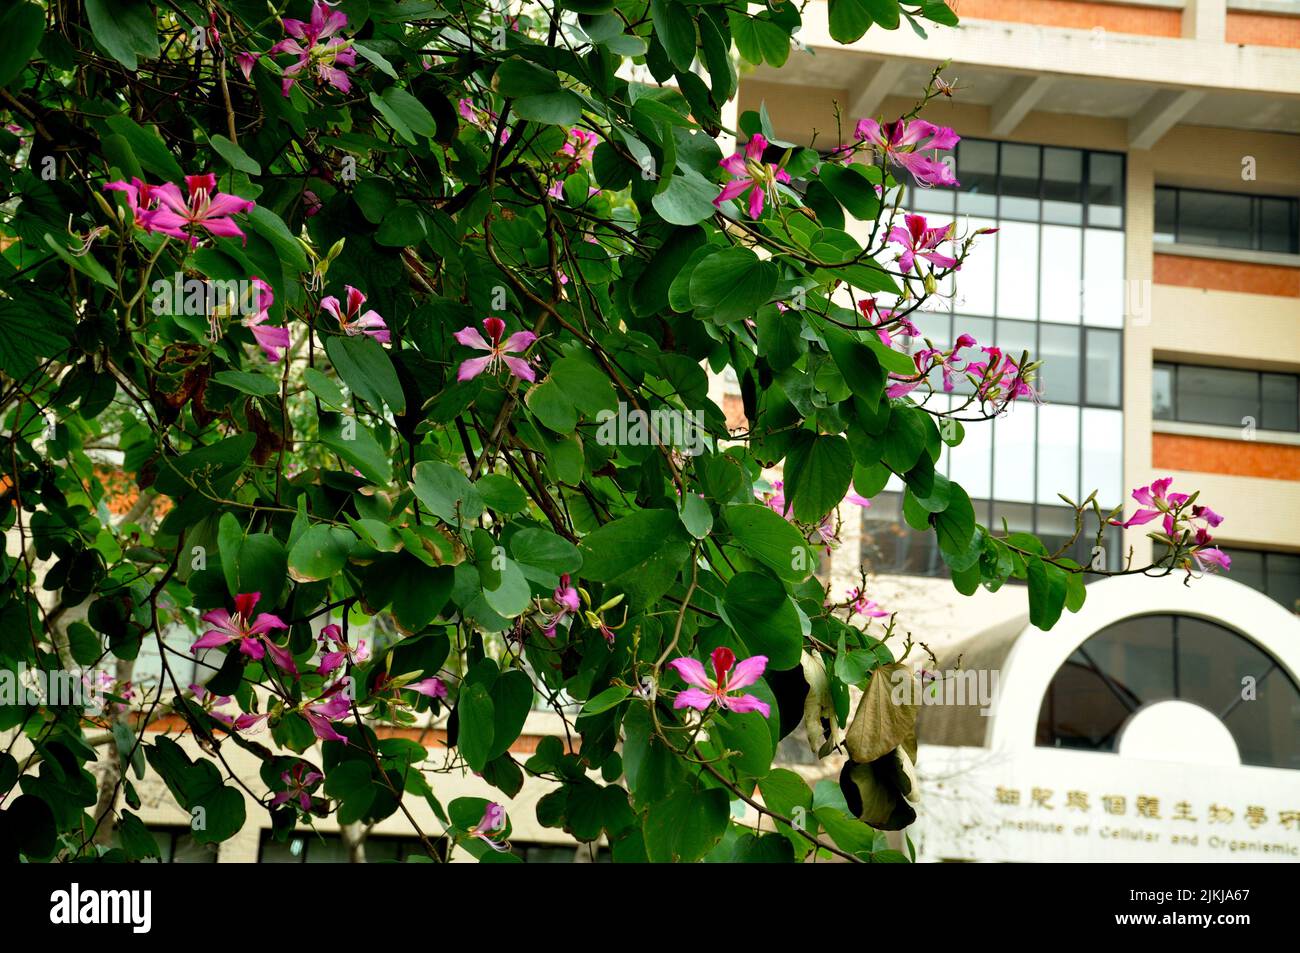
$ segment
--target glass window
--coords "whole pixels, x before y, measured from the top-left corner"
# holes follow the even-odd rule
[[[1171,365],[1156,364],[1153,369],[1153,418],[1158,419],[1170,420],[1175,419],[1174,398],[1174,369]]]
[[[1105,628],[1084,642],[1055,674],[1040,707],[1036,744],[1043,746],[1087,748],[1113,752],[1125,724],[1142,706],[1169,698],[1196,703],[1220,718],[1235,740],[1242,764],[1300,769],[1300,720],[1294,716],[1300,705],[1300,690],[1276,662],[1254,643],[1216,623],[1187,616],[1159,615],[1130,618]],[[1258,693],[1256,701],[1241,703],[1242,678],[1254,678]]]
[[[994,454],[994,499],[1015,502],[1032,502],[1034,498],[1034,462],[1035,426],[1038,407],[1024,404],[1013,404],[1007,412],[992,423]]]
[[[1176,400],[1180,420],[1240,427],[1245,417],[1258,417],[1258,376],[1247,371],[1184,365],[1178,368],[1176,384]]]
[[[987,422],[966,423],[963,442],[949,452],[949,475],[952,480],[960,484],[972,498],[977,497],[986,498],[992,495],[991,475],[992,443],[992,426]]]
[[[1262,411],[1259,426],[1264,429],[1287,431],[1296,431],[1300,426],[1297,384],[1300,379],[1292,375],[1266,373],[1262,374]]]
[[[1084,236],[1083,319],[1086,324],[1110,327],[1122,327],[1125,310],[1124,234],[1118,231],[1088,228]]]
[[[1279,553],[1268,553],[1266,560],[1266,576],[1267,582],[1265,592],[1290,612],[1300,612],[1300,555]],[[1234,555],[1234,570],[1236,564]]]
[[[1093,152],[1088,154],[1088,225],[1118,228],[1123,226],[1124,166],[1123,155]]]
[[[1155,192],[1155,220],[1154,241],[1159,242],[1177,242],[1177,190],[1165,187],[1156,187]]]
[[[957,196],[957,214],[985,215],[991,216],[996,214],[997,198],[998,143],[992,141],[964,139],[957,145],[957,178],[961,184]]]
[[[1048,403],[1039,408],[1038,437],[1037,500],[1041,503],[1059,503],[1059,493],[1078,501],[1080,419],[1078,407]]]
[[[1038,291],[1038,255],[1039,228],[1038,224],[1004,221],[997,236],[998,251],[997,284],[997,313],[999,317],[1020,318],[1031,320],[1037,317]]]
[[[1089,404],[1116,407],[1120,406],[1121,388],[1121,332],[1094,328],[1085,330],[1086,350],[1085,402]]]
[[[1297,241],[1296,200],[1264,197],[1259,200],[1260,247],[1264,251],[1291,253],[1297,251]]]
[[[1123,499],[1122,479],[1123,443],[1122,411],[1084,408],[1082,412],[1082,465],[1080,497],[1086,497],[1093,489],[1097,491],[1099,504],[1112,507]]]
[[[1079,340],[1080,332],[1078,328],[1061,325],[1043,324],[1041,328],[1037,358],[1043,362],[1039,375],[1042,394],[1053,403],[1077,404],[1081,402],[1080,386],[1081,368]]]
[[[1080,319],[1082,261],[1082,230],[1072,226],[1044,225],[1041,230],[1040,297],[1039,309],[1040,319],[1044,321],[1078,324]]]
[[[975,243],[974,251],[964,262],[955,286],[956,290],[955,310],[967,313],[987,315],[994,315],[994,293],[996,281],[1000,233],[982,235]],[[997,227],[997,220],[972,218],[969,225],[970,230]]]
[[[1153,417],[1160,419],[1225,426],[1236,428],[1244,425],[1248,417],[1262,430],[1293,432],[1300,430],[1300,376],[1191,365],[1155,364],[1153,371]]]
[[[994,321],[989,318],[972,317],[959,314],[953,317],[953,341],[962,334],[969,334],[976,342],[977,346],[964,348],[957,352],[957,358],[963,365],[971,361],[979,361],[984,357],[981,347],[990,345],[994,338]],[[954,394],[970,395],[975,390],[963,374],[954,378]],[[936,386],[941,387],[943,382],[940,377]]]
[[[1180,190],[1178,208],[1178,231],[1179,241],[1187,243],[1228,247],[1252,248],[1251,200],[1249,196],[1226,193],[1189,190]]]
[[[1260,592],[1266,592],[1265,553],[1256,551],[1243,551],[1234,549],[1229,553],[1232,561],[1230,578]]]
[[[1264,196],[1158,186],[1156,190],[1156,239],[1212,246],[1259,250],[1294,254],[1300,250],[1300,198]]]
[[[999,186],[1000,201],[999,216],[1004,219],[1020,219],[1035,222],[1039,221],[1040,150],[1038,146],[1004,143],[1001,147],[1001,164]]]
[[[1082,215],[1083,152],[1078,150],[1054,148],[1043,149],[1042,221],[1070,225],[1082,225]]]

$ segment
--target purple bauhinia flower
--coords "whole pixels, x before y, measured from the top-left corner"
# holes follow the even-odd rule
[[[535,381],[535,372],[526,359],[512,355],[522,354],[537,338],[532,331],[515,332],[503,341],[505,322],[497,317],[488,317],[481,322],[488,335],[486,341],[478,330],[471,325],[456,332],[453,336],[461,344],[474,349],[488,352],[487,356],[463,360],[458,370],[457,381],[465,381],[473,378],[486,371],[494,374],[504,365],[514,377],[531,382]]]
[[[340,308],[340,304],[336,296],[329,296],[321,300],[320,306],[337,320],[342,331],[349,335],[367,334],[381,344],[390,343],[391,337],[383,318],[373,309],[360,312],[367,298],[365,294],[350,285],[345,285],[347,303],[345,310]]]
[[[560,576],[559,584],[553,592],[553,598],[556,608],[556,612],[547,618],[544,628],[544,635],[551,640],[556,639],[556,629],[565,619],[576,614],[580,609],[581,604],[578,592],[570,583],[570,574],[565,573]]]
[[[343,635],[340,626],[336,624],[331,624],[324,626],[318,638],[326,650],[317,669],[319,675],[327,676],[340,667],[349,658],[355,663],[364,663],[370,659],[371,653],[366,639],[359,639],[355,648],[350,647]]]
[[[282,22],[288,36],[270,48],[268,54],[287,52],[299,58],[283,70],[282,91],[286,98],[304,68],[314,70],[319,79],[345,94],[351,91],[351,81],[344,69],[356,65],[356,53],[351,40],[334,35],[347,26],[348,18],[342,11],[333,10],[325,3],[318,0],[313,5],[309,22],[286,18]]]
[[[248,593],[235,596],[235,614],[223,609],[212,610],[202,616],[202,620],[213,626],[191,646],[191,652],[219,646],[238,640],[240,652],[260,662],[268,653],[277,666],[294,676],[298,674],[291,652],[275,644],[267,635],[271,630],[289,628],[279,617],[269,613],[253,614],[261,593]]]
[[[506,825],[506,813],[503,806],[495,802],[488,802],[485,807],[484,815],[479,823],[469,829],[468,835],[482,841],[495,851],[501,852],[508,850],[508,845],[498,840],[499,832],[503,831]]]
[[[254,313],[243,318],[243,324],[250,329],[256,342],[270,361],[278,363],[284,350],[289,347],[290,337],[287,327],[268,326],[264,323],[269,319],[268,310],[274,302],[274,294],[271,286],[257,276],[251,278],[255,290]]]
[[[246,236],[232,219],[232,215],[247,213],[256,203],[232,194],[216,192],[216,175],[208,174],[185,176],[189,198],[183,196],[178,186],[170,182],[153,187],[135,177],[130,182],[118,181],[105,184],[104,189],[125,192],[131,206],[135,223],[147,232],[156,232],[177,238],[189,240],[191,247],[196,247],[200,240],[199,228],[216,237],[239,237],[246,242]]]
[[[936,185],[955,186],[959,184],[948,165],[936,158],[922,154],[922,150],[951,150],[961,139],[951,128],[937,126],[924,120],[900,120],[882,124],[873,119],[862,119],[855,126],[855,139],[869,144],[881,154],[887,164],[899,165],[908,171],[918,184],[925,186]]]
[[[768,660],[766,656],[753,656],[737,664],[734,652],[726,646],[719,646],[710,654],[715,677],[709,678],[701,661],[687,657],[680,657],[667,663],[692,687],[679,692],[674,702],[674,708],[688,707],[703,711],[715,704],[729,711],[740,713],[759,711],[765,718],[770,716],[770,706],[752,694],[735,695],[730,694],[753,684],[763,675]]]
[[[928,227],[926,218],[918,214],[906,214],[905,219],[906,227],[894,226],[889,233],[888,240],[904,247],[897,259],[900,269],[905,273],[912,271],[916,258],[922,258],[942,268],[958,268],[958,260],[935,250],[940,244],[953,238],[955,231],[955,223],[940,227]]]
[[[323,779],[323,774],[301,761],[281,774],[281,780],[287,788],[277,793],[270,802],[273,808],[286,803],[291,799],[296,800],[303,811],[310,811],[311,801],[310,789]]]
[[[790,183],[790,177],[786,171],[773,164],[762,162],[762,156],[768,145],[766,138],[760,134],[755,134],[742,150],[720,161],[719,165],[734,177],[724,185],[720,193],[713,201],[714,207],[721,208],[723,203],[740,196],[749,190],[748,212],[751,218],[760,218],[766,199],[776,204],[778,200],[777,183]]]
[[[303,707],[302,713],[311,726],[316,737],[324,741],[334,741],[347,743],[348,739],[334,728],[334,723],[346,717],[351,707],[348,691],[352,680],[346,676],[333,684],[314,700]]]

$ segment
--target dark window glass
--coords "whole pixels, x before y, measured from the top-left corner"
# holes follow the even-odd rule
[[[1258,413],[1258,378],[1253,372],[1185,365],[1177,371],[1176,396],[1179,420],[1241,427],[1245,417],[1256,417]]]
[[[1256,427],[1265,430],[1292,432],[1300,431],[1300,376],[1188,365],[1156,364],[1153,369],[1153,416],[1157,419],[1240,427],[1251,417]]]
[[[1300,691],[1278,664],[1254,643],[1215,623],[1187,616],[1160,615],[1130,618],[1092,635],[1058,670],[1044,695],[1038,720],[1037,745],[1114,751],[1124,725],[1135,711],[1152,702],[1175,698],[1200,705],[1221,719],[1234,738],[1243,764],[1300,769]],[[1258,700],[1242,703],[1242,679],[1255,679]]]
[[[1181,190],[1179,197],[1178,241],[1186,243],[1243,248],[1252,248],[1251,200],[1249,196],[1224,193]]]
[[[1288,197],[1254,196],[1244,194],[1164,187],[1157,187],[1155,196],[1156,214],[1155,240],[1295,254],[1300,250],[1300,200]]]
[[[1292,375],[1266,373],[1262,374],[1262,411],[1259,426],[1264,429],[1290,431],[1300,429],[1298,394],[1297,383],[1300,379]]]
[[[1230,553],[1231,561],[1231,578],[1260,592],[1266,592],[1266,578],[1264,564],[1264,553],[1256,551],[1239,551],[1234,548]]]
[[[1173,366],[1156,364],[1153,370],[1153,418],[1158,419],[1170,420],[1175,419],[1175,410],[1173,401],[1175,372]]]
[[[998,151],[996,142],[980,140],[963,140],[958,144],[957,159],[957,177],[960,183],[960,190],[957,197],[957,213],[990,216],[996,215],[997,197],[997,173]]]
[[[1044,222],[1074,225],[1082,225],[1083,152],[1071,149],[1045,148],[1043,152],[1043,193],[1042,216]]]
[[[1260,249],[1266,251],[1290,253],[1297,251],[1297,241],[1296,200],[1264,197],[1259,200]]]
[[[1300,612],[1300,555],[1277,553],[1268,553],[1266,561],[1266,593],[1290,612]]]
[[[1155,190],[1155,220],[1154,241],[1177,242],[1177,190],[1170,188],[1158,186]]]
[[[1119,227],[1123,225],[1124,165],[1123,156],[1107,153],[1089,153],[1088,184],[1088,224],[1092,226]]]
[[[1039,221],[1040,148],[1036,146],[1003,143],[1001,151],[1001,172],[999,184],[999,192],[1001,199],[999,214],[1002,218]]]
[[[1119,406],[1121,381],[1120,332],[1089,328],[1086,332],[1086,387],[1085,402],[1091,405]]]

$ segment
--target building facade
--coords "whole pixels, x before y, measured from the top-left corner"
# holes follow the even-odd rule
[[[763,67],[741,81],[737,111],[765,108],[778,139],[828,149],[848,138],[859,117],[897,118],[912,108],[937,63],[956,91],[928,106],[924,118],[957,129],[956,189],[911,189],[903,205],[962,233],[993,226],[958,275],[950,302],[916,321],[923,336],[949,347],[960,333],[1042,360],[1043,404],[1016,406],[991,424],[970,424],[962,445],[945,451],[947,472],[968,490],[986,526],[1036,532],[1052,547],[1073,535],[1073,512],[1056,494],[1132,508],[1129,490],[1166,475],[1226,515],[1217,537],[1234,562],[1225,579],[1114,580],[1093,584],[1084,611],[1043,634],[1027,624],[1023,587],[958,596],[929,535],[911,530],[901,519],[901,485],[887,487],[859,522],[847,518],[830,574],[841,596],[867,575],[870,595],[937,653],[926,668],[1002,682],[1005,692],[981,714],[924,707],[920,725],[921,818],[915,831],[923,860],[1300,859],[1300,819],[1295,815],[1300,744],[1300,667],[1291,648],[1300,634],[1300,214],[1300,4],[1253,0],[956,0],[960,28],[928,27],[929,38],[875,29],[847,48],[830,40],[824,4],[809,5],[799,50],[780,71]],[[1113,569],[1150,560],[1146,527],[1108,531],[1097,548],[1094,522],[1073,549],[1075,559]],[[1256,697],[1203,698],[1176,678],[1180,663],[1230,672],[1239,696],[1266,672]],[[1210,775],[1227,785],[1209,828],[1197,829],[1185,791],[1211,792]],[[1024,660],[1037,654],[1039,671],[1026,686]],[[1090,777],[1117,790],[1091,791],[1080,779]],[[1263,718],[1252,732],[1239,731],[1243,718]],[[1235,805],[1249,791],[1270,802]]]

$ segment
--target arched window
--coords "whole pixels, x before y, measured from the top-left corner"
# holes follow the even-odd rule
[[[1146,615],[1129,618],[1101,630],[1084,642],[1056,672],[1045,694],[1039,714],[1036,743],[1040,746],[1115,752],[1122,729],[1139,709],[1158,701],[1177,699],[1197,704],[1217,716],[1235,740],[1242,764],[1300,769],[1300,689],[1276,660],[1254,643],[1223,626],[1195,617],[1180,615]]]

